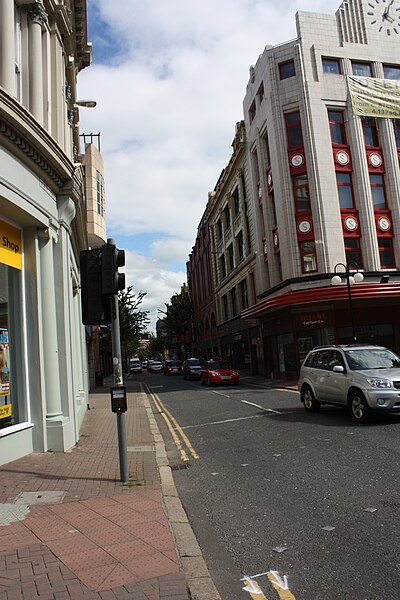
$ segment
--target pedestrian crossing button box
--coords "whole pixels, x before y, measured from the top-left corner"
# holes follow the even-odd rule
[[[111,408],[112,412],[117,413],[127,412],[127,403],[126,388],[121,386],[122,387],[116,387],[110,388],[111,396]]]

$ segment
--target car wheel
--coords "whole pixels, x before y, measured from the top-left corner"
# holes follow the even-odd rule
[[[362,392],[357,390],[352,393],[349,400],[349,407],[350,413],[353,419],[357,422],[361,423],[365,423],[369,421],[371,417],[372,412],[367,403],[365,397]]]
[[[308,386],[304,386],[301,393],[301,397],[304,407],[307,412],[318,412],[321,406],[321,403],[315,399],[315,397],[310,387]]]

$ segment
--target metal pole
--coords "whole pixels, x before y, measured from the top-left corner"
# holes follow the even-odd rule
[[[110,300],[111,304],[112,324],[112,339],[113,361],[114,387],[123,387],[122,365],[121,356],[120,333],[118,295],[114,295]],[[126,425],[125,412],[117,413],[117,423],[118,443],[120,470],[120,477],[122,482],[129,482],[129,474],[127,453],[126,432]],[[114,244],[114,240],[108,239],[107,244]]]
[[[351,290],[350,279],[349,267],[350,266],[346,265],[346,276],[348,295],[349,307],[351,323],[352,331],[353,342],[356,342],[357,340],[355,332],[354,320],[352,302]]]

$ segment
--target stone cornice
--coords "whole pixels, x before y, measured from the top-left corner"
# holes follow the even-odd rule
[[[12,147],[22,153],[23,158],[38,175],[45,180],[54,193],[58,193],[71,183],[76,168],[53,138],[47,133],[23,106],[12,98],[0,87],[0,141],[4,146]]]

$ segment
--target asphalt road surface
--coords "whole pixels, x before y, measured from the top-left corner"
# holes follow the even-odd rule
[[[259,388],[242,381],[239,387],[204,388],[198,381],[184,381],[182,377],[143,374],[139,377],[151,395],[151,403],[166,444],[178,492],[201,547],[212,577],[223,600],[277,599],[288,600],[398,600],[400,596],[400,416],[379,417],[370,425],[355,425],[346,411],[324,406],[318,414],[306,414],[295,391]]]

